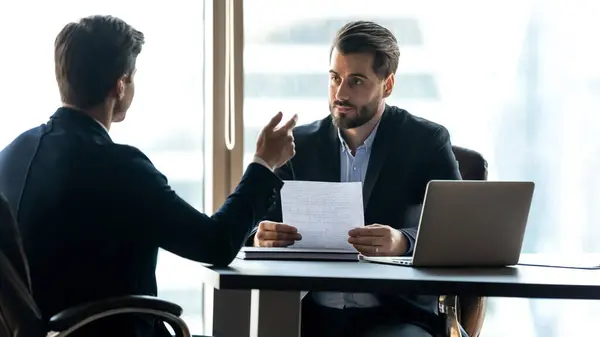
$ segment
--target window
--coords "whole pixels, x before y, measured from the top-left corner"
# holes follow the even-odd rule
[[[0,114],[0,147],[2,148],[16,136],[27,129],[45,122],[59,105],[60,100],[54,77],[53,46],[55,37],[66,23],[91,14],[110,14],[121,18],[146,34],[146,43],[138,59],[136,79],[136,96],[125,121],[112,127],[111,136],[115,142],[128,144],[140,148],[167,177],[178,194],[199,210],[204,209],[204,67],[205,49],[203,37],[204,29],[204,14],[203,1],[174,0],[167,4],[133,0],[76,1],[56,0],[50,4],[40,0],[32,2],[14,2],[2,12],[11,12],[0,23],[0,38],[4,46],[0,72],[5,80],[2,89],[4,95],[3,108]],[[157,271],[159,297],[176,302],[184,308],[184,318],[194,333],[202,333],[202,284],[198,283],[194,273],[199,268],[197,264],[161,250]]]
[[[253,0],[244,2],[244,92],[244,167],[252,160],[257,133],[275,112],[283,110],[284,118],[299,113],[299,125],[327,117],[327,77],[330,45],[336,31],[347,21],[358,19],[375,20],[393,31],[400,43],[401,55],[395,90],[387,103],[407,109],[414,114],[445,125],[449,129],[454,144],[474,149],[482,153],[489,162],[489,178],[503,180],[519,179],[536,181],[536,191],[523,248],[525,252],[600,253],[600,244],[594,239],[600,232],[594,225],[600,217],[600,210],[596,206],[600,180],[596,173],[600,167],[597,155],[600,151],[595,135],[600,131],[599,65],[600,51],[596,46],[594,32],[600,30],[591,2],[543,1],[524,1],[518,2],[461,0],[449,2],[372,0],[367,7],[362,1],[340,0],[333,1]],[[491,298],[483,332],[485,336],[504,336],[518,330],[520,336],[555,336],[570,335],[574,326],[583,331],[593,331],[594,314],[600,307],[591,301],[562,301]]]
[[[303,45],[320,44],[330,44],[332,35],[333,37],[338,29],[348,21],[361,19],[360,16],[341,18],[324,19],[320,18],[315,19],[313,18],[304,19],[296,24],[288,30],[278,31],[274,31],[259,37],[254,35],[255,40],[247,41],[252,43],[287,44]],[[397,18],[380,20],[379,23],[391,30],[395,35],[399,43],[406,45],[418,45],[422,44],[422,34],[418,22],[414,18],[398,16]]]
[[[301,73],[283,74],[275,76],[271,74],[250,73],[244,78],[245,84],[245,99],[263,99],[271,97],[285,98],[285,99],[298,97],[301,93],[302,97],[319,100],[327,100],[329,94],[322,88],[327,88],[330,79],[322,74],[307,74]],[[435,100],[438,95],[432,74],[425,73],[423,74],[409,74],[405,75],[399,74],[395,80],[403,84],[398,90],[397,97],[401,98],[425,100]],[[322,54],[327,55],[329,51],[322,48]]]

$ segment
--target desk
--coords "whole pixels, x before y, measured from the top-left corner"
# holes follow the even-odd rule
[[[370,292],[376,289],[381,292],[410,293],[426,295],[459,295],[564,299],[600,299],[600,270],[586,270],[520,266],[501,268],[416,268],[360,262],[286,261],[258,261],[236,260],[229,267],[221,268],[203,267],[201,275],[206,287],[205,306],[213,306],[213,315],[205,315],[206,334],[222,337],[250,336],[255,337],[298,337],[300,329],[300,310],[302,291]]]

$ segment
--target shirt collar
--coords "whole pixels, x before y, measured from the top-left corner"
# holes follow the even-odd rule
[[[372,131],[362,144],[359,145],[359,147],[365,147],[367,151],[371,150],[377,131],[381,120],[380,118]],[[342,145],[341,147],[342,151],[349,151],[350,153],[350,149],[348,145],[344,139],[340,129],[338,127],[338,137]]]
[[[98,123],[108,134],[109,132],[109,131],[106,127],[105,125],[104,125],[100,122],[94,119],[94,121]]]
[[[105,137],[110,138],[107,128],[99,122],[90,116],[77,109],[70,107],[64,106],[58,108],[55,113],[51,117],[51,119],[63,120],[74,125],[81,127],[91,128],[91,129]]]

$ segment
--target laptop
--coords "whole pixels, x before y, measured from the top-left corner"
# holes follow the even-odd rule
[[[484,181],[451,181],[433,180],[427,186],[420,217],[413,257],[380,257],[359,255],[359,260],[371,262],[420,267],[498,267],[518,264],[534,190],[534,182]]]

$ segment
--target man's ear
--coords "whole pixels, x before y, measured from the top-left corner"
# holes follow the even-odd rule
[[[384,81],[384,93],[383,97],[386,98],[390,96],[392,92],[394,86],[395,80],[395,76],[394,74],[390,74]]]
[[[122,75],[117,82],[115,90],[116,92],[116,96],[118,99],[122,99],[124,97],[125,93],[125,87],[128,80],[128,76],[126,75]]]

